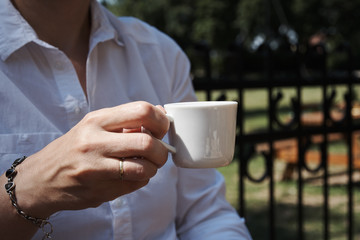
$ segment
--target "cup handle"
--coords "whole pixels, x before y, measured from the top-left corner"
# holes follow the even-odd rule
[[[175,154],[176,152],[176,148],[173,146],[159,139],[157,139],[170,153]],[[171,123],[174,122],[174,118],[170,115],[166,114],[166,115],[168,119]],[[142,126],[141,131],[142,132],[146,132],[151,135],[151,133],[144,128]]]
[[[164,142],[165,141],[159,140],[163,145],[164,146],[168,149],[168,151],[172,153],[173,154],[177,153],[176,152],[176,148],[173,146]],[[174,122],[174,118],[171,116],[172,115],[166,114],[167,117],[171,124],[172,123]]]
[[[173,146],[169,144],[168,144],[165,142],[159,139],[158,139],[163,146],[167,148],[169,152],[171,152],[173,154],[177,153],[176,152],[176,148]]]
[[[173,123],[174,121],[174,119],[171,115],[167,114],[166,115],[167,117],[170,122]]]

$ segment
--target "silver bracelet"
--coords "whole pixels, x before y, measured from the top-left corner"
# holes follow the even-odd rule
[[[20,215],[27,220],[30,221],[41,229],[44,234],[43,239],[52,239],[51,235],[53,231],[53,227],[51,223],[49,222],[49,218],[44,219],[32,217],[27,214],[23,211],[21,209],[17,203],[17,200],[15,194],[15,185],[14,181],[13,181],[17,173],[16,169],[14,169],[26,159],[26,156],[23,156],[23,157],[16,159],[9,169],[7,170],[5,175],[8,179],[8,181],[5,185],[5,189],[9,196],[13,206],[14,206],[18,213]]]

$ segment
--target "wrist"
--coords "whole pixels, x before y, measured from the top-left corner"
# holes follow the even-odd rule
[[[1,215],[0,221],[0,225],[1,239],[15,239],[13,240],[30,239],[34,235],[38,228],[33,224],[20,216],[12,205],[8,195],[3,186],[7,183],[7,179],[4,172],[4,174],[0,176],[0,217]],[[18,230],[21,229],[21,231]]]
[[[33,155],[28,157],[24,162],[16,167],[17,173],[16,177],[14,181],[16,185],[16,195],[18,204],[22,210],[32,216],[43,219],[49,218],[54,212],[51,207],[51,200],[48,196],[48,189],[46,189],[47,183],[45,183],[43,178],[44,174],[42,169],[38,167],[37,158]]]
[[[48,220],[48,218],[44,218],[34,217],[34,215],[30,215],[28,210],[25,213],[24,208],[23,208],[19,205],[17,196],[15,192],[16,188],[16,184],[14,180],[18,174],[18,171],[17,166],[21,164],[26,158],[25,156],[20,158],[16,159],[9,169],[6,171],[5,176],[7,180],[6,184],[4,185],[6,193],[9,195],[9,198],[13,207],[15,208],[17,213],[23,218],[27,220],[32,223],[43,231],[44,235],[44,238],[51,238],[50,234],[51,234],[53,230],[51,224]],[[25,205],[24,203],[23,206]]]

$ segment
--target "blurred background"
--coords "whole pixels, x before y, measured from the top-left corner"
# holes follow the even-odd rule
[[[219,169],[226,179],[228,200],[245,219],[254,239],[360,239],[360,80],[360,31],[357,24],[360,24],[360,0],[345,1],[341,0],[187,0],[180,1],[165,0],[108,0],[101,3],[118,16],[133,16],[141,19],[169,35],[180,45],[190,58],[195,89],[200,100],[235,100],[239,102],[237,148],[235,158],[231,165]]]
[[[259,51],[262,45],[269,42],[272,52],[291,47],[292,52],[298,50],[304,52],[308,46],[324,43],[328,51],[332,51],[344,44],[348,44],[352,46],[354,58],[358,60],[360,52],[360,32],[355,29],[360,20],[360,0],[349,1],[333,0],[228,0],[185,0],[181,1],[163,0],[152,0],[151,2],[142,0],[109,0],[104,2],[111,11],[120,16],[135,16],[147,22],[168,34],[173,38],[186,50],[193,44],[202,42],[208,44],[220,54],[234,44],[241,44],[250,52]],[[334,58],[329,65],[339,64]],[[359,68],[360,60],[353,63]]]

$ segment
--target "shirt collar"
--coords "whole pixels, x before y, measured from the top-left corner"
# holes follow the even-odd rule
[[[94,0],[91,2],[92,22],[92,26],[90,42],[90,50],[98,44],[98,43],[107,41],[108,40],[114,40],[118,45],[123,46],[123,42],[121,37],[116,30],[109,19],[109,15],[108,10],[103,7],[98,1]]]
[[[48,48],[52,48],[52,46],[38,39],[37,34],[21,15],[13,5],[10,0],[0,0],[0,58],[4,61],[13,53],[27,44],[31,42],[34,42],[40,45]],[[108,19],[106,12],[107,10],[102,7],[96,0],[92,0],[91,4],[92,24],[90,47],[90,50],[98,44],[98,43],[113,39],[118,45],[123,45],[121,38]]]
[[[1,18],[0,25],[0,56],[2,60],[6,60],[10,55],[18,49],[37,38],[35,32],[15,8],[9,0],[5,1],[0,1],[0,14]]]

